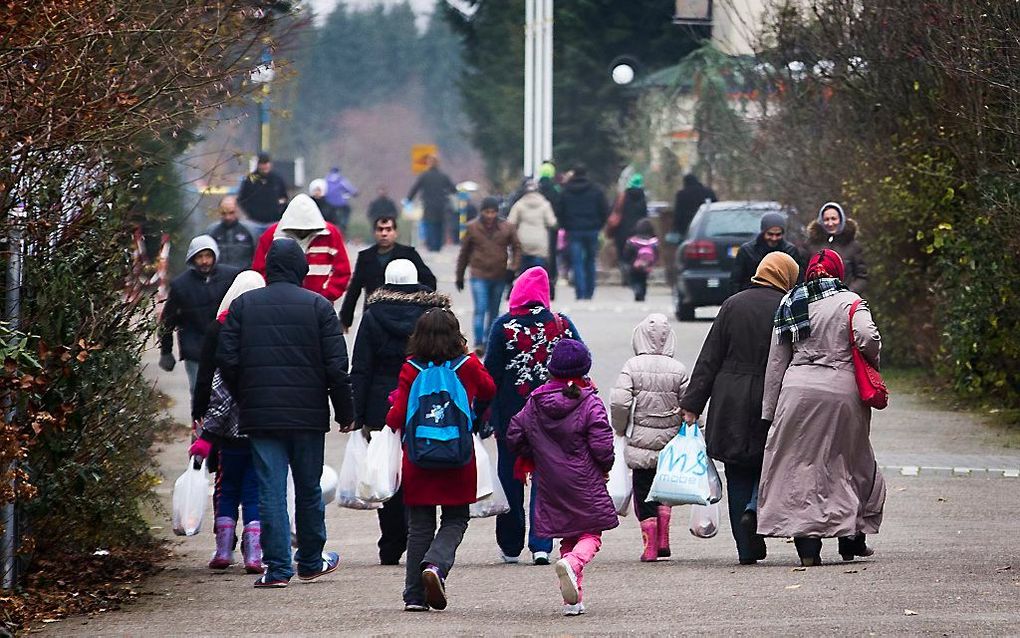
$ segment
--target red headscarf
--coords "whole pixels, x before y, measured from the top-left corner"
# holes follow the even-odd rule
[[[805,275],[805,281],[822,278],[836,278],[842,280],[845,275],[845,270],[843,261],[840,255],[835,251],[828,249],[822,249],[810,259]]]

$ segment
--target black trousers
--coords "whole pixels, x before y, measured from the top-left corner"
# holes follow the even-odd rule
[[[408,520],[407,511],[404,505],[402,488],[396,492],[392,498],[384,503],[382,508],[377,511],[381,535],[378,542],[380,562],[384,564],[397,564],[406,549],[407,543]]]
[[[645,502],[655,477],[656,468],[651,468],[647,469],[632,469],[633,501],[636,515],[639,521],[657,517],[660,503],[654,501],[650,502]]]

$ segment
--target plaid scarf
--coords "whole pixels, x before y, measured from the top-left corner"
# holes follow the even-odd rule
[[[810,303],[829,297],[848,289],[838,278],[819,278],[810,280],[797,286],[782,299],[774,317],[774,332],[778,344],[786,341],[791,343],[809,337],[811,332],[808,309]]]

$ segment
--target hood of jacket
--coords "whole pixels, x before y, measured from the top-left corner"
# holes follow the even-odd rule
[[[217,263],[219,260],[219,249],[216,240],[211,236],[207,234],[203,234],[193,238],[189,244],[186,255],[186,263],[190,264],[193,257],[203,250],[212,250]]]
[[[252,270],[245,270],[237,275],[221,301],[216,313],[217,318],[227,311],[234,300],[241,295],[252,290],[263,288],[266,284],[262,276],[259,272]]]
[[[277,231],[302,230],[311,230],[319,232],[326,230],[326,223],[314,200],[308,195],[301,193],[293,198],[282,215],[277,227]]]
[[[573,411],[585,400],[596,392],[594,387],[581,388],[580,397],[572,398],[564,394],[562,385],[553,388],[541,387],[532,394],[537,410],[548,417],[555,420],[561,420]]]
[[[285,238],[281,239],[274,239],[266,256],[266,283],[286,282],[301,286],[304,279],[308,272],[308,265],[306,256],[300,245],[293,239]]]
[[[573,193],[580,193],[593,187],[592,182],[585,176],[581,177],[576,177],[572,178],[564,185],[564,189]]]
[[[425,284],[385,284],[370,295],[367,301],[367,308],[372,309],[372,315],[388,333],[406,337],[412,334],[418,319],[425,310],[432,308],[450,308],[451,301],[448,295],[433,291]]]
[[[544,268],[537,266],[527,269],[514,283],[509,298],[509,305],[511,312],[519,311],[530,306],[539,305],[549,309],[550,303],[550,288],[548,275]]]
[[[832,236],[832,242],[842,244],[849,244],[855,240],[859,227],[856,221],[852,218],[846,218],[843,231]],[[821,244],[828,243],[830,236],[824,228],[817,220],[813,220],[807,226],[808,239],[811,244]]]
[[[659,313],[652,313],[635,327],[632,338],[632,345],[635,355],[649,354],[662,355],[670,357],[674,355],[676,340],[676,336],[666,316]]]

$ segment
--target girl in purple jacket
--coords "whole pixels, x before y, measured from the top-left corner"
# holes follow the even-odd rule
[[[605,484],[614,459],[613,435],[604,405],[587,376],[591,366],[591,353],[583,343],[570,339],[561,339],[554,348],[548,366],[551,380],[533,391],[523,409],[511,419],[506,436],[508,446],[521,457],[533,463],[537,491],[533,526],[537,536],[561,538],[561,558],[556,564],[566,617],[585,613],[582,597],[583,567],[590,562],[601,546],[601,532],[618,526],[618,518]]]

